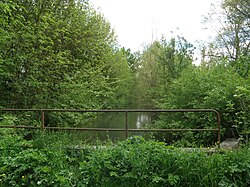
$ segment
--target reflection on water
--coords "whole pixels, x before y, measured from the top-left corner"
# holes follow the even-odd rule
[[[137,114],[136,127],[138,129],[145,127],[143,126],[149,123],[151,123],[151,116],[148,115],[150,114],[139,114],[138,116]]]
[[[125,128],[126,122],[125,120],[126,116],[125,112],[123,113],[107,113],[99,115],[94,123],[94,127],[103,128]],[[129,113],[128,114],[128,125],[130,129],[134,129],[135,128],[139,129],[144,127],[147,124],[151,122],[151,117],[150,113],[145,113],[133,112]]]
[[[94,123],[92,127],[101,128],[118,128],[125,129],[126,123],[126,114],[125,112],[121,112],[119,113],[99,113],[97,118]],[[132,112],[128,112],[128,125],[129,129],[137,129],[144,128],[147,124],[151,123],[151,113]],[[99,139],[107,139],[107,137],[111,139],[124,139],[125,137],[125,132],[110,131],[108,132],[96,132],[93,134],[97,135],[98,134]],[[137,133],[132,133],[135,134]]]

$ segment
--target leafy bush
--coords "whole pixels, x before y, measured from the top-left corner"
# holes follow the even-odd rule
[[[90,156],[88,161],[81,162],[80,169],[81,173],[86,185],[91,186],[229,186],[248,186],[249,184],[250,159],[246,157],[249,153],[248,149],[237,152],[229,152],[222,154],[207,155],[207,153],[200,151],[189,152],[164,145],[164,143],[149,141],[136,137],[120,143],[116,146],[108,149],[100,149]]]
[[[248,133],[250,121],[249,115],[250,109],[250,94],[249,80],[241,77],[232,68],[221,65],[209,68],[199,67],[192,67],[183,71],[180,78],[173,81],[168,92],[159,104],[160,108],[210,108],[218,110],[222,117],[222,138],[233,137],[237,138]],[[215,115],[199,113],[188,113],[182,114],[178,114],[166,115],[162,115],[156,123],[156,127],[165,128],[216,128],[216,119]],[[179,133],[173,135],[169,142],[180,141],[184,140],[188,142],[206,146],[214,143],[217,141],[214,133],[205,133],[189,133],[190,136],[186,133],[180,135]],[[160,137],[162,140],[167,137]],[[182,139],[185,135],[186,139]],[[192,142],[194,138],[196,142]]]
[[[29,141],[23,140],[19,137],[14,137],[10,138],[6,137],[5,142],[2,138],[0,141],[1,150],[0,161],[0,186],[240,186],[242,187],[250,185],[250,152],[248,146],[235,151],[220,152],[212,154],[209,154],[197,149],[191,152],[165,145],[165,143],[152,141],[147,141],[140,137],[133,137],[114,145],[98,146],[87,146],[75,148],[56,149],[55,142],[51,142],[51,147],[44,144],[38,148],[35,145],[33,140]]]

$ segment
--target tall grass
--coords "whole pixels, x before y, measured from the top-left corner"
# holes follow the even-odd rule
[[[250,186],[250,151],[248,146],[235,151],[220,152],[212,154],[208,154],[201,151],[187,152],[183,150],[168,146],[161,142],[147,141],[140,137],[134,137],[115,144],[109,143],[104,145],[99,142],[89,145],[81,141],[81,146],[76,146],[76,142],[72,141],[73,137],[63,134],[45,134],[36,135],[33,140],[25,140],[19,136],[5,136],[0,138],[0,186],[104,186],[206,186]]]

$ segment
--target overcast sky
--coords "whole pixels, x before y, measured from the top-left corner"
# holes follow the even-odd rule
[[[218,2],[218,0],[90,0],[91,4],[103,14],[111,24],[112,28],[114,28],[117,35],[119,44],[134,51],[142,50],[144,46],[150,43],[154,40],[160,39],[163,35],[167,38],[177,35],[180,35],[184,37],[190,42],[194,44],[196,41],[203,40],[208,40],[215,35],[211,30],[203,30],[205,26],[201,23],[203,19],[201,15],[206,15],[210,9],[211,2],[212,3]]]

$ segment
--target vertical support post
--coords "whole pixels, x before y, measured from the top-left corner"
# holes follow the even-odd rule
[[[219,112],[217,110],[216,112],[218,127],[218,147],[220,150],[220,144],[221,140],[219,139],[221,139],[220,135],[221,137],[220,133],[221,123],[221,117]]]
[[[128,111],[125,111],[125,137],[127,140],[128,136]]]
[[[45,111],[41,110],[41,129],[44,130],[45,128],[45,121],[44,112]]]

